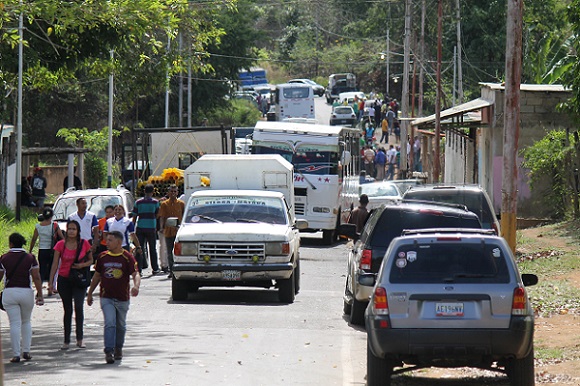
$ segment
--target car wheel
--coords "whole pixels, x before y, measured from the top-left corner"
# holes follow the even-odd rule
[[[350,322],[351,324],[360,326],[364,325],[364,313],[368,304],[367,302],[359,302],[353,295],[353,300],[351,308],[350,317]]]
[[[351,311],[351,306],[346,299],[348,294],[349,294],[348,289],[348,282],[349,278],[347,276],[347,281],[345,285],[345,294],[343,302],[343,313],[346,315],[350,315]]]
[[[510,379],[510,384],[513,386],[531,386],[535,385],[534,362],[534,351],[533,346],[529,354],[525,357],[521,359],[512,359],[509,363],[506,370]]]
[[[294,275],[293,273],[295,284],[295,288],[294,290],[297,295],[300,289],[300,261],[301,260],[297,259],[297,264],[294,270]]]
[[[295,296],[295,286],[294,271],[290,278],[278,280],[278,284],[279,288],[278,293],[280,302],[290,304],[294,302]]]
[[[187,300],[189,285],[190,284],[186,281],[182,280],[178,280],[174,277],[172,277],[172,299],[175,301],[182,301]]]
[[[375,356],[372,351],[368,343],[367,344],[367,386],[391,386],[391,376],[393,371],[394,365],[392,360],[380,358]]]

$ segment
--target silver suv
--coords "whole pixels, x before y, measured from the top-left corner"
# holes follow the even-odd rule
[[[533,344],[534,314],[524,286],[535,285],[538,280],[536,275],[519,273],[514,257],[506,241],[491,230],[459,229],[424,229],[403,232],[403,236],[394,239],[386,253],[378,276],[368,274],[360,277],[361,283],[375,285],[365,316],[368,343],[367,356],[367,381],[369,386],[391,385],[391,374],[432,366],[439,367],[459,367],[468,366],[505,372],[514,386],[534,385],[534,353]],[[404,364],[415,366],[393,371]]]
[[[87,210],[93,212],[97,218],[101,218],[105,216],[105,207],[109,205],[115,205],[120,204],[124,206],[127,215],[132,212],[135,201],[130,191],[126,189],[122,184],[115,188],[102,188],[81,190],[77,190],[73,187],[68,189],[63,194],[59,195],[53,206],[54,214],[54,221],[65,222],[71,214],[77,211],[76,201],[80,198],[85,198],[88,205]]]

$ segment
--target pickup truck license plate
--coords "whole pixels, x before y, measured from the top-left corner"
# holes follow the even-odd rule
[[[226,281],[237,281],[241,280],[241,271],[237,270],[226,270],[222,271],[222,279]]]
[[[436,310],[436,316],[444,317],[455,316],[464,316],[464,303],[436,303],[435,312]]]

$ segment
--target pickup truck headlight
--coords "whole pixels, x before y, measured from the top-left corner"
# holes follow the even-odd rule
[[[265,249],[266,255],[288,255],[290,252],[290,243],[286,242],[278,242],[276,243],[266,243],[266,245]]]
[[[174,245],[174,255],[181,256],[197,256],[198,252],[198,243],[194,242],[176,242]]]

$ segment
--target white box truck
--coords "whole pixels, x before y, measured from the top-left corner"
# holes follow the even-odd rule
[[[294,192],[293,166],[279,155],[205,155],[185,170],[184,177],[187,202],[184,215],[175,239],[172,284],[172,296],[175,301],[186,300],[189,292],[194,292],[205,286],[237,286],[278,287],[280,302],[292,303],[300,286],[299,229],[308,227],[307,221],[295,219],[293,202]]]

